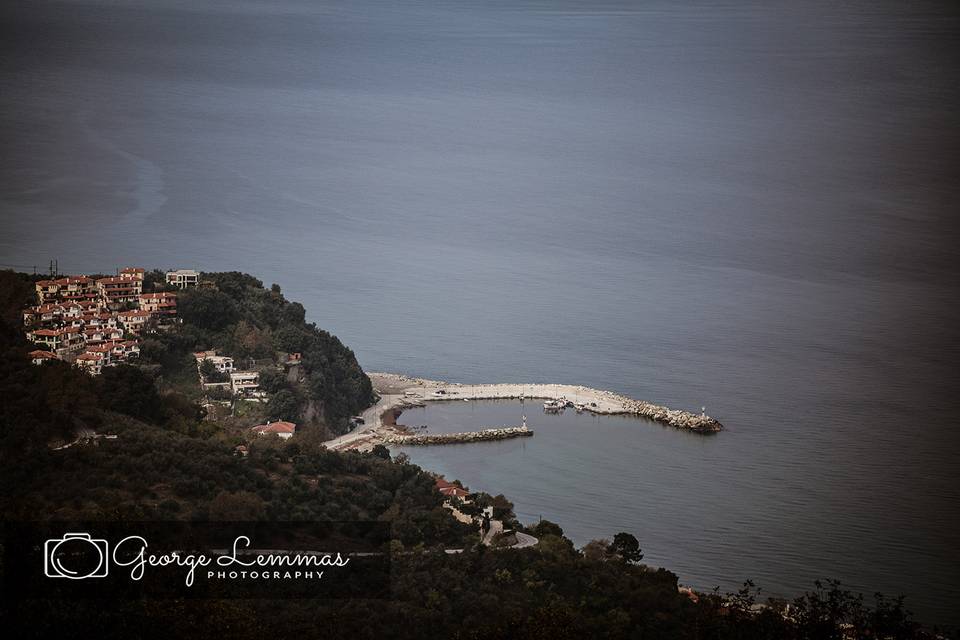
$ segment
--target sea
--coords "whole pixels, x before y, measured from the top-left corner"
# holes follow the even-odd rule
[[[960,483],[958,247],[960,9],[952,2],[686,2],[610,0],[48,0],[0,6],[0,268],[68,273],[112,272],[124,266],[246,271],[306,305],[308,319],[342,338],[365,368],[461,382],[557,382],[586,385],[715,416],[727,429],[707,438],[632,419],[552,416],[510,402],[435,406],[403,418],[435,425],[513,423],[524,413],[538,433],[531,439],[408,451],[417,464],[512,500],[523,520],[556,520],[577,544],[628,530],[638,537],[648,563],[673,569],[684,584],[729,592],[751,578],[770,596],[794,597],[828,577],[864,593],[904,594],[919,620],[960,626]]]

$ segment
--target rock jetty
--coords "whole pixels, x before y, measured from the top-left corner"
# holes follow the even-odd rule
[[[440,434],[394,435],[388,435],[383,438],[383,443],[393,445],[430,445],[463,443],[500,440],[518,437],[528,437],[534,435],[534,431],[525,426],[518,427],[507,427],[486,429],[478,431]]]
[[[695,414],[680,410],[673,410],[642,401],[629,400],[626,410],[621,413],[637,415],[672,427],[689,430],[700,433],[715,433],[722,430],[722,424],[713,418],[702,414]]]

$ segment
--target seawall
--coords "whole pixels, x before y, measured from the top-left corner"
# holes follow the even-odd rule
[[[519,427],[507,427],[486,429],[478,431],[441,434],[395,435],[388,435],[383,438],[383,443],[393,445],[427,445],[450,444],[498,440],[520,437],[530,437],[535,433],[524,425]]]

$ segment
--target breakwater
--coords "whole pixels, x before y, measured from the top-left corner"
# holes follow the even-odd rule
[[[393,435],[384,436],[383,444],[398,445],[430,445],[463,443],[500,440],[518,437],[530,437],[535,433],[525,425],[517,427],[506,427],[486,429],[478,431],[441,434]]]
[[[696,414],[680,410],[673,410],[646,402],[630,400],[627,404],[627,408],[622,413],[631,413],[671,427],[685,429],[700,433],[715,433],[722,430],[722,424],[713,418],[702,414]]]

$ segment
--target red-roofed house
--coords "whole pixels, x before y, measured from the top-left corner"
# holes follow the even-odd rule
[[[118,321],[122,324],[124,329],[129,332],[135,334],[139,333],[145,326],[151,316],[149,312],[138,310],[130,310],[118,313]]]
[[[131,358],[137,358],[140,354],[139,343],[135,340],[126,341],[120,340],[113,340],[103,345],[111,348],[111,358],[113,362],[129,360]]]
[[[25,309],[23,312],[23,322],[25,326],[45,326],[57,321],[62,317],[63,309],[60,304],[52,303],[47,303]]]
[[[278,421],[255,426],[251,428],[251,432],[261,436],[271,434],[276,435],[283,439],[287,439],[293,436],[297,426],[293,423],[284,421]]]
[[[117,317],[110,313],[92,313],[84,316],[86,327],[116,328],[118,325]]]
[[[36,350],[29,353],[30,356],[34,365],[39,365],[46,361],[59,359],[54,353],[42,350]]]
[[[435,484],[439,492],[446,497],[454,497],[463,499],[470,495],[468,491],[457,485],[449,482],[442,478],[437,478]]]
[[[117,277],[110,277],[97,280],[97,286],[99,295],[109,304],[116,305],[127,303],[137,303],[142,292],[142,279],[138,279],[130,276],[119,276]]]
[[[36,282],[35,287],[38,298],[41,304],[43,304],[51,300],[55,300],[59,291],[59,285],[53,280],[43,280]]]
[[[69,276],[61,279],[38,281],[35,286],[40,304],[63,299],[85,299],[96,293],[96,286],[93,280],[85,276]]]
[[[85,350],[84,355],[89,354],[93,354],[102,355],[104,365],[108,365],[112,363],[113,343],[105,343],[96,345],[88,346]]]
[[[161,316],[175,316],[177,309],[177,294],[173,292],[141,293],[139,300],[139,304],[140,310],[152,313]]]
[[[96,343],[114,340],[121,340],[123,337],[123,332],[119,329],[115,327],[109,327],[91,326],[84,329],[84,333],[87,344]]]
[[[62,341],[62,335],[59,330],[49,329],[36,329],[38,330],[28,331],[26,335],[28,339],[37,344],[42,345],[52,351],[56,351],[61,347]]]
[[[109,363],[108,356],[101,352],[93,353],[87,352],[76,357],[76,365],[82,368],[92,375],[99,375],[103,367]]]
[[[65,327],[58,329],[40,329],[29,331],[26,334],[28,339],[40,345],[47,347],[47,350],[57,353],[58,355],[79,349],[83,346],[84,342],[82,331],[78,328],[72,327]]]

